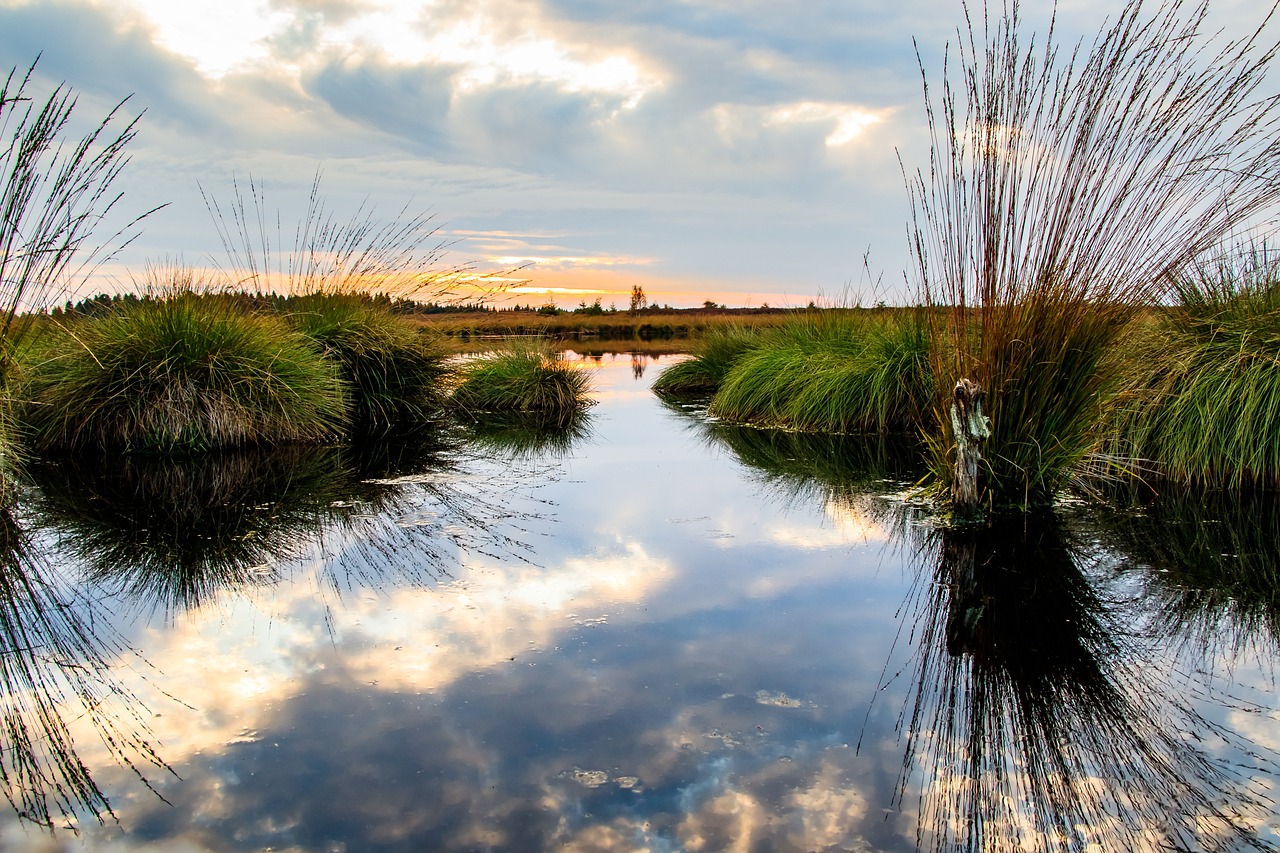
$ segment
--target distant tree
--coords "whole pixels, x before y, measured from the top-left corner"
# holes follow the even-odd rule
[[[715,302],[711,300],[706,300],[703,304],[703,309],[716,309],[721,307]]]
[[[634,285],[631,292],[629,313],[635,314],[646,306],[646,296],[642,288],[638,285]]]

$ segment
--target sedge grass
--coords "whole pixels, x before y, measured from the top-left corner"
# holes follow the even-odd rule
[[[710,394],[718,390],[732,368],[745,354],[759,345],[762,339],[762,333],[750,327],[734,325],[712,328],[698,343],[694,357],[680,362],[665,369],[654,382],[652,388],[656,393],[676,396]]]
[[[758,344],[745,350],[729,367],[711,403],[710,414],[725,420],[813,432],[846,433],[871,432],[913,433],[933,391],[928,359],[931,345],[926,328],[916,312],[867,312],[836,315],[797,315],[793,321],[766,334]]]
[[[188,292],[129,305],[102,318],[66,325],[33,355],[23,397],[22,416],[34,448],[43,452],[118,449],[127,451],[190,452],[250,444],[324,440],[343,429],[350,407],[335,364],[322,358],[311,342],[276,318],[245,315],[223,302]]]
[[[1260,243],[1212,254],[1175,281],[1181,303],[1162,314],[1135,343],[1129,360],[1136,378],[1125,406],[1117,410],[1114,428],[1118,450],[1144,461],[1156,476],[1179,482],[1238,489],[1250,485],[1280,486],[1280,255]]]
[[[426,422],[440,411],[448,371],[447,356],[415,323],[356,295],[316,293],[293,301],[286,318],[290,325],[321,346],[325,356],[336,361],[353,403],[351,420],[354,430],[364,433],[384,433],[392,429]]]
[[[1022,31],[1017,4],[968,20],[960,32],[958,62],[945,61],[941,97],[923,87],[932,148],[928,169],[906,174],[913,212],[909,230],[922,301],[937,319],[934,370],[938,388],[929,437],[934,480],[950,484],[954,443],[948,403],[959,379],[976,380],[984,389],[992,433],[984,450],[979,502],[988,505],[1045,505],[1102,447],[1098,425],[1114,401],[1121,379],[1108,355],[1138,309],[1159,299],[1169,279],[1240,226],[1273,210],[1280,195],[1280,101],[1257,94],[1278,47],[1265,24],[1235,42],[1204,36],[1205,3],[1166,0],[1149,14],[1140,0],[1129,0],[1091,44],[1060,55],[1052,26],[1043,41]]]
[[[451,397],[452,407],[462,415],[479,420],[485,415],[497,415],[505,419],[517,418],[531,424],[569,424],[591,405],[589,376],[584,369],[561,358],[546,346],[518,344],[465,362],[459,369],[460,378]]]

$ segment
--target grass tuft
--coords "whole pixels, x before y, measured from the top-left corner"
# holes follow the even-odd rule
[[[35,448],[41,451],[108,450],[182,452],[252,444],[323,440],[332,436],[344,426],[350,408],[335,364],[322,359],[312,343],[278,319],[242,314],[223,301],[184,291],[168,298],[131,304],[100,319],[63,325],[33,356],[23,401],[23,416]]]
[[[401,317],[356,295],[316,293],[294,301],[286,318],[290,325],[320,346],[325,356],[336,361],[353,402],[353,428],[366,433],[384,433],[395,427],[425,423],[439,412],[444,399],[444,384],[448,374],[447,356],[412,320]]]
[[[927,329],[916,312],[895,313],[859,312],[836,315],[798,315],[793,321],[765,334],[756,346],[746,349],[731,365],[711,403],[710,414],[725,420],[813,432],[840,433],[914,431],[932,395]]]
[[[465,415],[484,413],[518,418],[528,423],[546,425],[569,424],[591,405],[589,376],[583,369],[560,358],[545,346],[514,345],[510,348],[473,359],[460,368],[460,379],[451,398],[453,406]]]
[[[652,388],[656,393],[675,396],[711,394],[718,390],[733,366],[748,352],[758,346],[761,340],[761,332],[757,329],[738,325],[711,327],[697,345],[694,357],[666,368],[654,382]]]
[[[1135,345],[1131,363],[1136,374],[1129,405],[1121,409],[1114,425],[1117,441],[1126,453],[1150,462],[1158,475],[1186,483],[1235,488],[1251,485],[1280,486],[1280,255],[1263,244],[1256,244],[1212,255],[1175,281],[1181,304],[1163,315]]]

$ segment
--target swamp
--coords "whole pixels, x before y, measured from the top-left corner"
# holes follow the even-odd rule
[[[225,451],[182,459],[107,454],[32,468],[4,532],[4,790],[12,807],[0,821],[3,849],[140,850],[1266,850],[1280,845],[1275,799],[1280,753],[1280,605],[1276,597],[1280,505],[1267,493],[1106,502],[1063,500],[1046,509],[959,528],[913,497],[922,457],[870,437],[818,436],[732,425],[707,416],[705,402],[673,402],[649,390],[656,375],[681,357],[619,354],[568,358],[587,371],[598,403],[573,422],[541,430],[456,427],[413,439]]]

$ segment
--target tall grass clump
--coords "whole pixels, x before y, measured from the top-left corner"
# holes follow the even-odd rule
[[[461,414],[478,419],[482,415],[518,420],[533,424],[570,424],[591,405],[589,376],[583,368],[564,360],[545,346],[514,345],[509,348],[470,360],[459,368],[459,379],[451,398],[452,405]]]
[[[318,171],[311,186],[306,212],[294,227],[291,249],[282,231],[279,215],[269,215],[263,187],[251,180],[248,185],[248,200],[238,183],[230,205],[224,209],[213,196],[204,196],[228,260],[223,271],[234,289],[299,296],[311,294],[339,295],[376,294],[427,301],[447,301],[465,279],[470,301],[477,298],[475,291],[494,279],[469,274],[468,266],[442,267],[446,247],[433,216],[424,212],[412,214],[406,206],[391,220],[378,219],[372,206],[362,204],[345,220],[329,209],[321,188],[321,176]]]
[[[1185,483],[1235,488],[1253,485],[1280,486],[1280,255],[1261,242],[1240,249],[1214,253],[1174,281],[1179,304],[1160,315],[1152,331],[1141,338],[1131,359],[1137,371],[1137,383],[1128,405],[1120,409],[1115,428],[1120,451],[1147,462],[1156,475]]]
[[[927,171],[905,172],[912,206],[909,233],[922,301],[933,309],[937,392],[929,437],[933,476],[940,485],[953,484],[956,438],[949,409],[953,389],[962,378],[980,383],[991,428],[979,469],[979,506],[1047,504],[1101,448],[1099,424],[1120,386],[1120,372],[1106,356],[1138,309],[1158,298],[1171,277],[1241,226],[1274,209],[1280,194],[1280,114],[1275,97],[1258,94],[1278,45],[1262,27],[1237,41],[1205,35],[1206,3],[1166,0],[1148,15],[1141,0],[1129,0],[1091,44],[1060,50],[1052,23],[1044,40],[1025,33],[1016,1],[995,15],[985,8],[980,22],[967,13],[956,56],[945,59],[940,99],[923,79],[931,148]]]
[[[438,413],[443,402],[448,371],[447,356],[412,320],[392,314],[388,309],[352,295],[316,293],[294,301],[286,318],[290,325],[320,346],[325,355],[336,362],[354,405],[351,420],[354,430],[367,433],[384,433],[394,427],[424,423]]]
[[[711,394],[718,390],[733,366],[748,352],[761,343],[762,331],[735,325],[734,326],[712,327],[698,343],[693,357],[666,368],[654,382],[652,388],[656,393],[677,396]]]
[[[127,451],[182,452],[251,444],[324,440],[343,429],[350,407],[335,364],[321,357],[314,344],[276,318],[246,315],[223,301],[181,291],[167,298],[130,304],[103,317],[67,325],[33,354],[23,400],[23,418],[34,448],[44,452],[119,449]]]
[[[91,243],[94,233],[110,215],[121,197],[110,188],[128,161],[124,149],[135,136],[137,120],[123,120],[124,100],[111,110],[104,119],[78,140],[67,138],[77,100],[65,85],[56,86],[42,101],[31,93],[35,62],[23,72],[13,67],[0,83],[0,478],[10,479],[15,460],[12,405],[13,353],[27,332],[30,316],[104,258],[104,251]],[[117,242],[136,219],[114,234]]]
[[[929,331],[917,311],[900,312],[866,312],[796,316],[790,323],[765,333],[761,341],[741,355],[728,370],[711,402],[710,414],[728,421],[780,427],[809,432],[847,433],[864,432],[914,432],[932,396]]]

